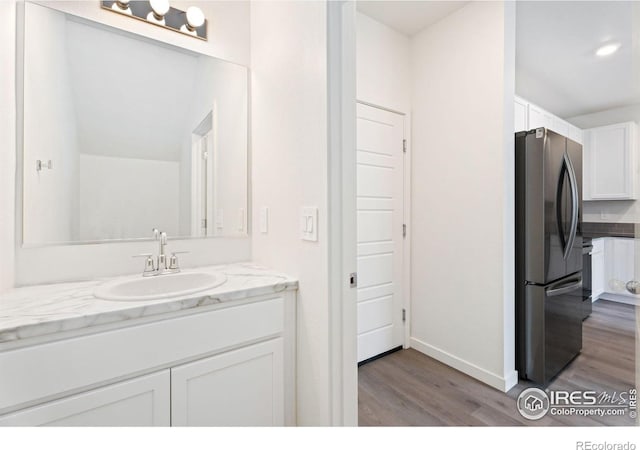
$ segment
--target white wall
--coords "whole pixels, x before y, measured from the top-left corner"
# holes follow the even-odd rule
[[[255,1],[251,8],[252,82],[252,178],[253,218],[253,252],[255,261],[286,272],[299,279],[297,369],[298,425],[328,425],[330,421],[328,261],[327,246],[327,163],[327,120],[326,5],[325,1],[303,2],[279,2]],[[299,216],[301,206],[316,206],[319,210],[318,242],[300,241]],[[259,207],[270,207],[269,234],[260,234],[258,225]]]
[[[80,154],[79,158],[78,203],[77,215],[78,225],[77,234],[73,239],[84,241],[96,241],[107,235],[116,239],[134,236],[148,236],[153,228],[157,228],[174,237],[179,233],[179,189],[180,163],[175,161],[162,161]]]
[[[513,273],[513,109],[507,105],[513,102],[515,61],[513,45],[508,42],[514,32],[515,10],[501,2],[476,2],[465,6],[412,38],[413,145],[412,166],[412,286],[411,346],[499,389],[506,390],[516,383],[513,324],[514,320]]]
[[[590,201],[583,203],[583,221],[588,222],[610,222],[633,223],[640,223],[640,201]],[[575,125],[584,129],[630,121],[633,121],[640,125],[640,104],[636,104],[628,106],[572,117],[566,120]]]
[[[14,233],[15,211],[15,108],[15,76],[14,72],[15,50],[15,1],[0,1],[0,61],[2,61],[2,70],[0,70],[0,119],[0,255],[2,255],[2,262],[0,266],[0,292],[13,287],[14,281]]]
[[[29,80],[24,89],[24,104],[28,106],[24,116],[24,209],[24,216],[33,219],[24,222],[23,234],[25,243],[71,241],[77,166],[77,146],[76,113],[73,101],[72,81],[69,69],[69,59],[65,39],[51,39],[51,35],[62,37],[68,33],[66,18],[62,15],[49,15],[48,10],[26,3],[30,19],[39,25],[31,28],[25,38],[24,59],[24,79]],[[45,162],[51,160],[53,169],[36,170],[36,159]]]
[[[171,2],[177,7],[184,9],[191,4],[199,5],[211,21],[209,41],[202,41],[100,9],[99,4],[91,1],[49,1],[42,4],[106,24],[243,65],[250,63],[249,1],[215,2],[200,1],[184,2]],[[131,273],[143,270],[140,262],[130,256],[157,250],[154,242],[138,242],[67,246],[61,245],[36,248],[22,247],[18,241],[16,248],[15,276],[11,276],[11,269],[2,265],[2,276],[15,279],[15,285],[22,285],[85,279]],[[180,259],[182,266],[187,267],[249,260],[251,256],[251,238],[231,238],[172,240],[170,235],[169,250],[182,250],[192,252]],[[16,137],[9,125],[2,122],[1,128],[7,127],[10,136],[1,142],[0,152],[9,164],[0,169],[11,173],[16,169],[13,162],[15,145],[10,142]],[[11,101],[14,91],[12,85],[15,68],[14,58],[10,57],[3,65],[2,75],[9,79],[1,85],[2,95]],[[11,25],[2,29],[3,35],[10,32],[15,21],[14,7],[6,2],[2,2],[2,19]],[[0,52],[13,53],[12,34],[0,42]],[[12,220],[15,216],[15,210],[12,206],[9,210]],[[8,189],[1,195],[14,197]],[[11,181],[11,177],[2,177],[2,183]],[[7,227],[2,232],[9,234],[11,230]],[[10,107],[9,117],[16,112]],[[21,227],[21,216],[16,223]],[[2,246],[9,245],[3,241]]]
[[[373,19],[359,12],[356,17],[356,66],[357,76],[356,83],[358,100],[406,114],[410,112],[411,100],[410,93],[410,41],[408,37]]]

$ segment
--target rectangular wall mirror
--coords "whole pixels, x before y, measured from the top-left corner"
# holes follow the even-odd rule
[[[18,146],[18,159],[22,161],[23,245],[31,246],[67,243],[81,243],[150,238],[153,227],[167,232],[170,237],[246,236],[248,224],[248,157],[248,68],[87,20],[46,7],[26,2],[24,11],[23,72],[22,112],[22,145]]]

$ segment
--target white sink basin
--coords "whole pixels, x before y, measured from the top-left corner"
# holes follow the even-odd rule
[[[94,291],[94,296],[106,300],[129,301],[155,300],[181,296],[213,288],[227,282],[225,274],[198,272],[181,272],[181,273],[158,275],[159,276],[129,278],[111,281],[98,286]]]

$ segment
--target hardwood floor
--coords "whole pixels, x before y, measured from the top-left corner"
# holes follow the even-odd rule
[[[359,367],[359,426],[532,426],[569,426],[634,425],[636,421],[627,415],[598,417],[568,416],[552,416],[548,414],[540,420],[532,421],[523,418],[516,409],[516,398],[524,389],[533,385],[522,381],[507,393],[503,393],[412,349],[397,352]],[[628,391],[636,385],[635,353],[636,315],[634,306],[601,300],[593,303],[593,314],[583,322],[583,351],[548,387],[552,390]]]

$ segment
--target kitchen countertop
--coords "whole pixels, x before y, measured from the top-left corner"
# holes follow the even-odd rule
[[[584,237],[594,238],[611,237],[635,238],[635,223],[616,223],[594,222],[582,222],[582,232]]]
[[[298,281],[286,275],[249,263],[187,269],[182,272],[211,272],[222,273],[227,276],[227,282],[217,287],[182,296],[155,300],[135,301],[112,301],[96,298],[93,294],[94,289],[102,283],[119,278],[131,278],[133,276],[104,278],[90,281],[31,286],[16,288],[0,295],[0,344],[7,342],[66,331],[83,329],[96,326],[196,308],[255,296],[266,295],[298,288]]]

